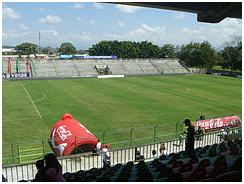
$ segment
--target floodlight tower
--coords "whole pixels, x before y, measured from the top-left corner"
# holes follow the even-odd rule
[[[41,52],[41,47],[40,43],[41,39],[41,33],[40,30],[38,36],[39,34],[39,55]]]

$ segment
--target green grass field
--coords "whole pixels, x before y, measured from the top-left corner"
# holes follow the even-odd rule
[[[189,118],[195,121],[201,113],[208,117],[223,116],[233,114],[241,115],[242,109],[242,85],[240,79],[220,76],[200,75],[188,75],[186,76],[174,76],[140,77],[105,79],[88,78],[84,79],[44,80],[20,81],[3,81],[2,96],[2,118],[3,122],[2,129],[3,145],[11,143],[30,141],[44,139],[48,139],[52,128],[55,123],[61,119],[62,114],[66,113],[70,113],[92,132],[95,134],[99,132],[110,131],[116,131],[139,127],[153,126],[157,123],[162,123],[165,127],[164,133],[174,132],[176,122]]]

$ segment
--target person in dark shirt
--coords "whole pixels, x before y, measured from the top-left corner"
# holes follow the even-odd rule
[[[47,153],[49,154],[45,155],[44,161],[45,161],[45,179],[46,182],[64,182],[66,181],[62,174],[62,167],[57,158],[53,153]]]
[[[39,160],[37,161],[36,162],[36,167],[38,171],[36,175],[35,176],[35,180],[34,178],[33,182],[44,182],[45,180],[44,181],[45,175],[45,170],[46,172],[44,165],[44,160]]]
[[[194,154],[194,139],[195,129],[193,125],[192,125],[190,120],[189,119],[185,119],[185,121],[183,122],[187,127],[188,125],[187,131],[186,142],[185,151],[186,155],[190,155],[189,156]]]

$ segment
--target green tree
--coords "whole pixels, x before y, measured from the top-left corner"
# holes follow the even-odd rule
[[[121,41],[123,42],[115,41],[102,41],[98,43],[89,48],[89,54],[92,55],[115,55],[119,57],[120,58],[156,58],[160,57],[160,53],[161,53],[160,49],[158,46],[146,41],[141,42]]]
[[[214,65],[216,61],[216,52],[209,42],[205,41],[204,42],[200,44],[191,42],[190,44],[184,45],[181,48],[178,54],[178,56],[180,59],[180,60],[185,62],[186,66],[191,67],[197,67],[212,68]]]
[[[137,57],[142,58],[159,58],[160,56],[160,52],[161,54],[160,48],[156,45],[155,45],[150,42],[144,41],[138,43],[139,51],[140,49],[139,56]]]
[[[237,47],[225,47],[221,52],[221,54],[223,58],[223,60],[221,64],[222,68],[227,69],[225,68],[230,68],[232,70],[238,70],[242,71],[242,49],[241,49]]]
[[[30,56],[28,55],[33,54],[36,56],[36,54],[39,52],[37,51],[38,45],[31,43],[23,43],[21,44],[16,46],[15,49],[21,57],[21,55],[26,55]]]
[[[209,42],[205,41],[204,42],[200,44],[199,49],[198,62],[198,66],[206,68],[213,68],[214,64],[215,66],[216,60],[215,60],[216,58],[216,54],[217,54],[215,50],[214,50]]]
[[[226,42],[225,45],[226,45],[224,49],[220,51],[220,55],[222,56],[222,60],[220,64],[221,64],[222,68],[227,69],[235,70],[239,70],[242,71],[242,37],[240,36],[232,36],[231,40],[230,42]]]
[[[175,45],[170,44],[166,44],[160,49],[161,51],[162,57],[165,58],[175,58],[176,56],[176,50],[174,46]]]
[[[49,46],[45,47],[43,47],[41,48],[41,52],[44,54],[53,54],[58,52],[59,48],[53,48]]]
[[[60,54],[76,54],[77,53],[77,49],[74,47],[72,43],[66,42],[67,43],[62,43],[58,51]]]

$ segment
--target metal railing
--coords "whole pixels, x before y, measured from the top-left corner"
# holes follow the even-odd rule
[[[140,153],[146,158],[144,159],[149,159],[153,158],[152,150],[156,150],[156,156],[160,156],[159,149],[162,142],[165,143],[167,150],[167,154],[181,152],[179,151],[184,151],[185,147],[185,139],[179,140],[181,139],[173,139],[165,141],[158,142],[136,146],[118,149],[114,149],[110,151],[111,162],[111,166],[121,163],[123,164],[131,161],[135,161],[135,155],[136,151],[140,151]],[[103,165],[102,160],[102,155],[92,154],[87,154],[82,154],[69,156],[65,157],[58,157],[59,161],[63,169],[63,173],[68,172],[76,172],[80,170],[88,170],[95,167],[100,169]],[[4,166],[2,168],[2,172],[9,182],[14,182],[22,180],[26,180],[30,181],[34,178],[37,171],[34,163],[28,163],[26,164],[19,164]],[[195,148],[200,147],[207,145],[211,145],[216,143],[220,143],[223,139],[221,131],[215,131],[201,136],[201,140],[196,136],[197,141],[195,141]],[[242,134],[240,128],[232,128],[228,136],[228,140],[232,140],[237,138],[241,138]]]
[[[121,148],[135,146],[145,144],[149,144],[155,142],[164,141],[170,139],[178,138],[179,136],[178,132],[186,131],[187,128],[182,122],[175,123],[175,132],[172,128],[172,132],[165,132],[165,123],[158,123],[153,126],[141,127],[134,128],[117,131],[99,132],[93,134],[104,144],[110,144],[112,148]],[[30,142],[15,143],[3,145],[2,148],[2,165],[6,165],[24,163],[30,162],[34,161],[40,157],[52,151],[49,144],[49,140],[41,139],[43,140],[38,140]],[[217,117],[212,118],[207,119],[213,119]],[[229,115],[230,117],[233,115]]]
[[[119,131],[103,132],[93,133],[99,139],[100,139],[103,144],[109,143],[112,148],[120,148],[139,145],[154,142],[162,141],[174,138],[177,138],[177,133],[173,132],[165,134],[165,124],[157,124],[154,126],[142,127],[123,130]],[[3,145],[2,148],[3,151],[2,156],[2,165],[6,165],[22,163],[34,161],[42,155],[43,157],[47,153],[52,151],[49,144],[49,140],[44,140],[28,142],[11,144]]]

